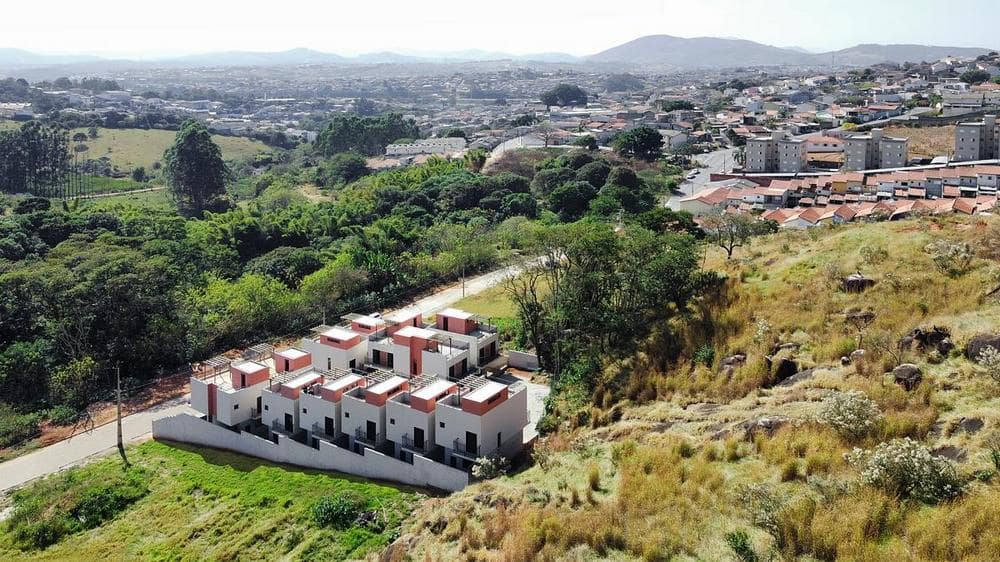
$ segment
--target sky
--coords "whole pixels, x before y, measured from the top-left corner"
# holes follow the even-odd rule
[[[495,0],[380,0],[375,2],[335,0],[102,0],[87,2],[64,0],[19,1],[5,2],[0,14],[0,45],[42,53],[93,54],[112,57],[153,58],[227,50],[277,51],[300,47],[347,55],[383,51],[417,54],[474,49],[520,54],[554,52],[588,55],[647,34],[665,34],[687,37],[708,36],[741,38],[784,47],[795,46],[818,52],[848,47],[860,43],[909,43],[1000,48],[1000,38],[992,25],[976,25],[1000,14],[1000,0]]]

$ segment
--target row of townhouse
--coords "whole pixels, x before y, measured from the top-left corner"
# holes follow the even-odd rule
[[[715,186],[679,200],[678,207],[697,216],[726,209],[737,209],[762,211],[796,207],[824,207],[830,205],[869,203],[898,200],[931,199],[971,199],[995,197],[1000,187],[1000,164],[975,164],[958,166],[926,167],[890,170],[872,173],[850,172],[776,179],[750,176],[725,180],[724,184]]]
[[[970,215],[993,212],[998,203],[997,197],[984,195],[974,198],[890,200],[875,202],[832,204],[817,206],[774,209],[761,214],[762,219],[775,221],[780,228],[807,228],[829,224],[840,224],[855,221],[896,220],[917,215],[935,215],[956,213]]]
[[[320,326],[296,345],[277,350],[266,344],[250,348],[242,359],[232,361],[221,356],[200,365],[191,379],[191,407],[201,415],[204,432],[220,427],[239,435],[246,433],[275,443],[293,441],[295,446],[355,457],[368,455],[383,465],[391,458],[398,473],[387,476],[402,482],[425,483],[406,474],[417,460],[423,471],[430,464],[467,472],[478,457],[513,456],[520,452],[528,423],[527,392],[523,383],[485,376],[483,367],[498,357],[496,328],[476,316],[453,308],[438,313],[433,323],[425,323],[421,313],[389,315],[348,315],[343,326]],[[373,475],[361,469],[359,475]],[[386,478],[384,471],[373,474]]]

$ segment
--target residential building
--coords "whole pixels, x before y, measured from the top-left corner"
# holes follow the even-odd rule
[[[881,129],[876,128],[871,130],[869,134],[857,134],[846,137],[844,145],[845,158],[844,163],[844,169],[852,171],[875,169],[899,168],[907,165],[908,157],[908,138],[886,137]]]
[[[307,432],[308,443],[320,438],[335,442],[343,435],[342,410],[343,396],[356,388],[363,388],[367,383],[367,378],[357,373],[345,371],[328,372],[324,382],[307,387],[299,397],[299,427]]]
[[[1000,157],[1000,133],[995,115],[985,115],[982,121],[974,122],[961,122],[956,125],[955,136],[955,147],[953,161],[959,162],[992,159]]]
[[[388,418],[386,438],[393,443],[395,456],[405,460],[415,455],[427,455],[436,447],[435,436],[437,402],[459,392],[459,387],[457,383],[434,378],[422,386],[412,385],[410,391],[397,394],[387,402],[386,414]]]
[[[191,406],[205,415],[207,421],[230,427],[237,427],[260,415],[260,400],[261,392],[269,384],[270,368],[265,364],[254,361],[239,361],[231,363],[216,360],[210,362],[191,377]]]
[[[807,144],[805,140],[792,138],[784,131],[773,133],[769,136],[755,136],[747,139],[745,150],[745,163],[744,168],[746,172],[761,172],[796,173],[806,169],[808,159]]]
[[[458,393],[447,395],[437,401],[435,410],[436,416],[435,443],[444,449],[444,463],[459,468],[469,468],[479,457],[501,455],[510,458],[520,449],[523,437],[523,430],[527,423],[527,393],[523,386],[509,386],[486,379],[471,377],[465,380]]]
[[[261,391],[262,409],[260,416],[261,423],[271,431],[282,432],[289,435],[296,433],[300,428],[299,400],[304,388],[323,383],[324,375],[310,366],[298,371],[288,372],[273,376],[272,383]]]
[[[343,394],[341,409],[341,430],[347,437],[350,450],[360,453],[363,447],[379,448],[386,442],[386,403],[393,397],[402,392],[409,390],[409,379],[383,371],[369,374],[369,381],[363,386],[359,386]]]

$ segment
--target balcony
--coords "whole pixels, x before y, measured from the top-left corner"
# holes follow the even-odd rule
[[[418,453],[422,453],[426,452],[428,444],[426,440],[424,441],[423,446],[417,446],[409,435],[410,434],[404,434],[401,439],[401,447],[402,449]]]
[[[370,446],[374,448],[380,446],[380,441],[378,435],[376,435],[375,439],[370,439],[365,431],[361,428],[356,428],[355,433],[355,441]]]
[[[474,450],[469,448],[466,442],[456,438],[453,444],[453,454],[460,457],[471,460],[475,460],[482,456],[481,453],[481,445],[476,447]]]

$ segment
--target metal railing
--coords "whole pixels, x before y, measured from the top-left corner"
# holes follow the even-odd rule
[[[378,445],[378,435],[376,435],[375,439],[371,439],[367,436],[367,432],[361,428],[356,428],[355,433],[355,440],[360,442],[374,446]]]
[[[453,444],[454,445],[453,450],[461,456],[466,456],[472,458],[477,458],[481,456],[481,444],[474,450],[469,449],[466,442],[461,441],[460,439],[456,438]]]
[[[401,448],[413,451],[422,452],[426,451],[427,444],[425,440],[422,446],[417,446],[409,435],[410,434],[404,434],[401,439]]]

